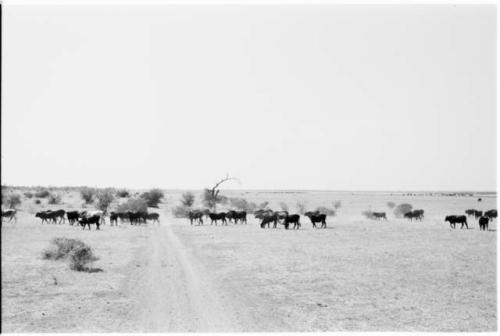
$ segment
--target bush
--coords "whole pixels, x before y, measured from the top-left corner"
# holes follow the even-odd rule
[[[58,194],[50,194],[48,200],[48,204],[60,204],[61,202],[61,196]]]
[[[145,200],[141,198],[132,198],[130,199],[129,199],[125,202],[119,205],[116,210],[119,212],[125,212],[129,211],[133,212],[137,212],[141,211],[142,212],[146,212],[148,206],[146,200]]]
[[[96,189],[94,188],[85,187],[80,190],[80,192],[81,196],[85,203],[86,204],[90,204],[94,201],[94,197],[96,193]]]
[[[116,193],[116,196],[120,198],[125,198],[130,196],[130,195],[129,191],[128,191],[124,189],[120,190],[119,189]]]
[[[47,190],[46,189],[38,191],[35,193],[35,197],[40,198],[45,198],[49,196],[50,194],[51,193]]]
[[[322,206],[318,206],[315,211],[316,211],[320,213],[325,214],[328,216],[334,216],[336,215],[336,211],[334,209]]]
[[[337,210],[342,206],[342,202],[340,201],[335,201],[334,203],[333,201],[333,206],[335,210]]]
[[[182,194],[181,204],[185,207],[190,207],[194,204],[195,198],[194,194],[190,192],[186,192]]]
[[[247,199],[234,197],[235,198],[230,198],[229,200],[231,207],[237,210],[241,211],[245,211],[249,213],[250,213],[254,212],[257,207],[257,205],[253,202],[249,202],[246,200]]]
[[[288,205],[284,202],[280,202],[279,204],[280,208],[284,211],[289,211]]]
[[[263,201],[265,202],[260,203],[258,207],[260,209],[264,209],[268,208],[269,202],[267,201]]]
[[[42,256],[43,259],[54,260],[64,259],[69,258],[70,265],[70,269],[78,271],[91,271],[87,266],[88,263],[98,260],[98,259],[93,253],[91,248],[80,240],[61,237],[52,239],[52,247],[43,251]]]
[[[362,212],[362,216],[363,214],[366,218],[370,219],[374,219],[373,212],[368,210],[366,210]]]
[[[106,213],[109,206],[113,201],[114,199],[114,195],[112,190],[110,189],[106,189],[99,192],[98,192],[96,196],[97,200],[97,208],[105,213]]]
[[[177,218],[186,218],[188,217],[188,213],[190,210],[190,208],[183,205],[179,206],[177,206],[172,209],[172,215]]]
[[[402,203],[404,204],[399,204],[394,210],[394,215],[397,217],[401,217],[408,212],[412,211],[412,205],[407,203]]]
[[[8,195],[5,200],[5,203],[7,207],[13,209],[17,207],[17,206],[21,204],[21,195],[13,193],[13,194]]]
[[[87,265],[92,262],[99,260],[94,254],[92,250],[89,246],[82,246],[73,250],[70,256],[70,269],[78,271],[91,271]]]
[[[30,199],[34,197],[34,194],[31,192],[25,192],[24,195],[26,198]]]
[[[393,202],[388,202],[386,203],[389,208],[392,209],[397,205]]]
[[[151,190],[143,193],[140,197],[147,201],[147,206],[150,207],[158,208],[158,205],[164,196],[163,192],[159,189],[153,189]]]
[[[297,211],[300,215],[304,215],[306,211],[306,204],[303,202],[297,202],[296,207],[297,207]]]
[[[37,204],[41,204],[41,200],[39,199],[35,199],[34,203]]]

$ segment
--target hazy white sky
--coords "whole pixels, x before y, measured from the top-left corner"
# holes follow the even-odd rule
[[[11,5],[3,8],[2,183],[20,185],[75,185],[183,188],[205,188],[228,172],[242,180],[227,187],[268,189],[403,190],[495,190],[496,182],[496,10],[493,5],[419,5],[309,5],[235,5],[57,6]]]

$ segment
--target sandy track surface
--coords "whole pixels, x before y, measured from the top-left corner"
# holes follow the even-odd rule
[[[144,229],[147,234],[146,245],[135,262],[137,268],[141,270],[134,273],[128,285],[137,303],[137,312],[141,325],[140,330],[147,332],[202,332],[241,331],[246,330],[245,325],[247,321],[241,321],[241,315],[235,316],[229,297],[224,295],[213,285],[209,275],[209,271],[197,262],[176,235],[168,219],[162,221],[161,225]]]

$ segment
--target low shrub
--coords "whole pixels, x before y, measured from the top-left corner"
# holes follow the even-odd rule
[[[366,210],[362,212],[363,217],[364,216],[368,219],[374,219],[373,212],[369,210]]]
[[[191,207],[194,203],[195,199],[195,195],[193,193],[189,192],[186,192],[182,194],[181,202],[182,206],[187,207]]]
[[[394,208],[394,215],[399,218],[401,217],[408,212],[412,211],[413,207],[412,205],[407,203],[402,203],[404,204],[400,204]]]
[[[279,205],[281,209],[281,210],[285,211],[289,211],[289,209],[288,205],[284,202],[280,202]]]
[[[318,206],[315,211],[320,213],[325,214],[328,216],[334,216],[336,215],[336,211],[334,209],[323,206]]]
[[[48,198],[48,204],[60,204],[61,202],[61,196],[58,194],[50,194]]]
[[[30,199],[34,197],[34,194],[31,192],[25,192],[24,195],[26,198]]]
[[[97,190],[94,188],[84,187],[80,190],[80,194],[86,205],[87,204],[91,204],[94,200],[95,194],[96,196]]]
[[[172,215],[176,218],[186,218],[188,217],[188,213],[190,210],[190,208],[186,206],[182,205],[181,205],[173,208],[172,209]]]
[[[147,206],[150,207],[158,208],[158,204],[160,203],[162,198],[164,198],[164,196],[163,192],[159,189],[152,189],[149,191],[145,192],[141,194],[141,198],[142,198],[147,201]]]
[[[99,260],[94,254],[92,250],[89,246],[80,246],[73,250],[70,256],[70,269],[77,271],[91,271],[87,265],[92,262]]]
[[[41,200],[39,199],[35,199],[34,203],[37,204],[41,204]]]
[[[130,197],[130,194],[128,190],[122,189],[123,190],[119,190],[116,192],[116,196],[120,198],[125,198]]]
[[[391,202],[387,202],[386,205],[391,209],[393,209],[396,205],[394,202],[390,201]]]
[[[21,195],[14,193],[10,194],[5,198],[5,205],[9,208],[13,209],[17,207],[17,206],[21,204]]]
[[[304,215],[306,211],[306,204],[303,202],[297,202],[296,207],[297,207],[297,211],[300,215]]]
[[[35,197],[40,198],[45,198],[49,196],[50,194],[50,192],[48,190],[44,189],[42,190],[40,190],[35,193]]]
[[[78,271],[93,271],[87,265],[92,262],[98,260],[90,247],[80,240],[76,239],[71,239],[63,237],[53,238],[52,242],[53,246],[51,248],[47,249],[42,252],[42,258],[45,259],[52,260],[69,259],[69,263],[70,269]]]
[[[106,213],[108,208],[113,201],[114,199],[114,194],[112,190],[110,189],[100,190],[96,195],[97,200],[97,204],[96,207],[100,210]]]
[[[141,198],[130,198],[125,202],[119,205],[116,209],[117,212],[125,212],[129,211],[134,212],[146,212],[148,207],[147,201]]]
[[[333,206],[335,210],[337,210],[342,206],[342,202],[340,201],[335,201],[334,203],[333,201]]]

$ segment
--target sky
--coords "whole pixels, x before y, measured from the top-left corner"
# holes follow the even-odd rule
[[[93,5],[3,5],[2,40],[2,184],[67,186],[78,185],[146,188],[199,189],[210,186],[228,173],[241,181],[227,183],[226,188],[251,189],[387,190],[496,190],[496,9],[494,5],[157,5]]]

